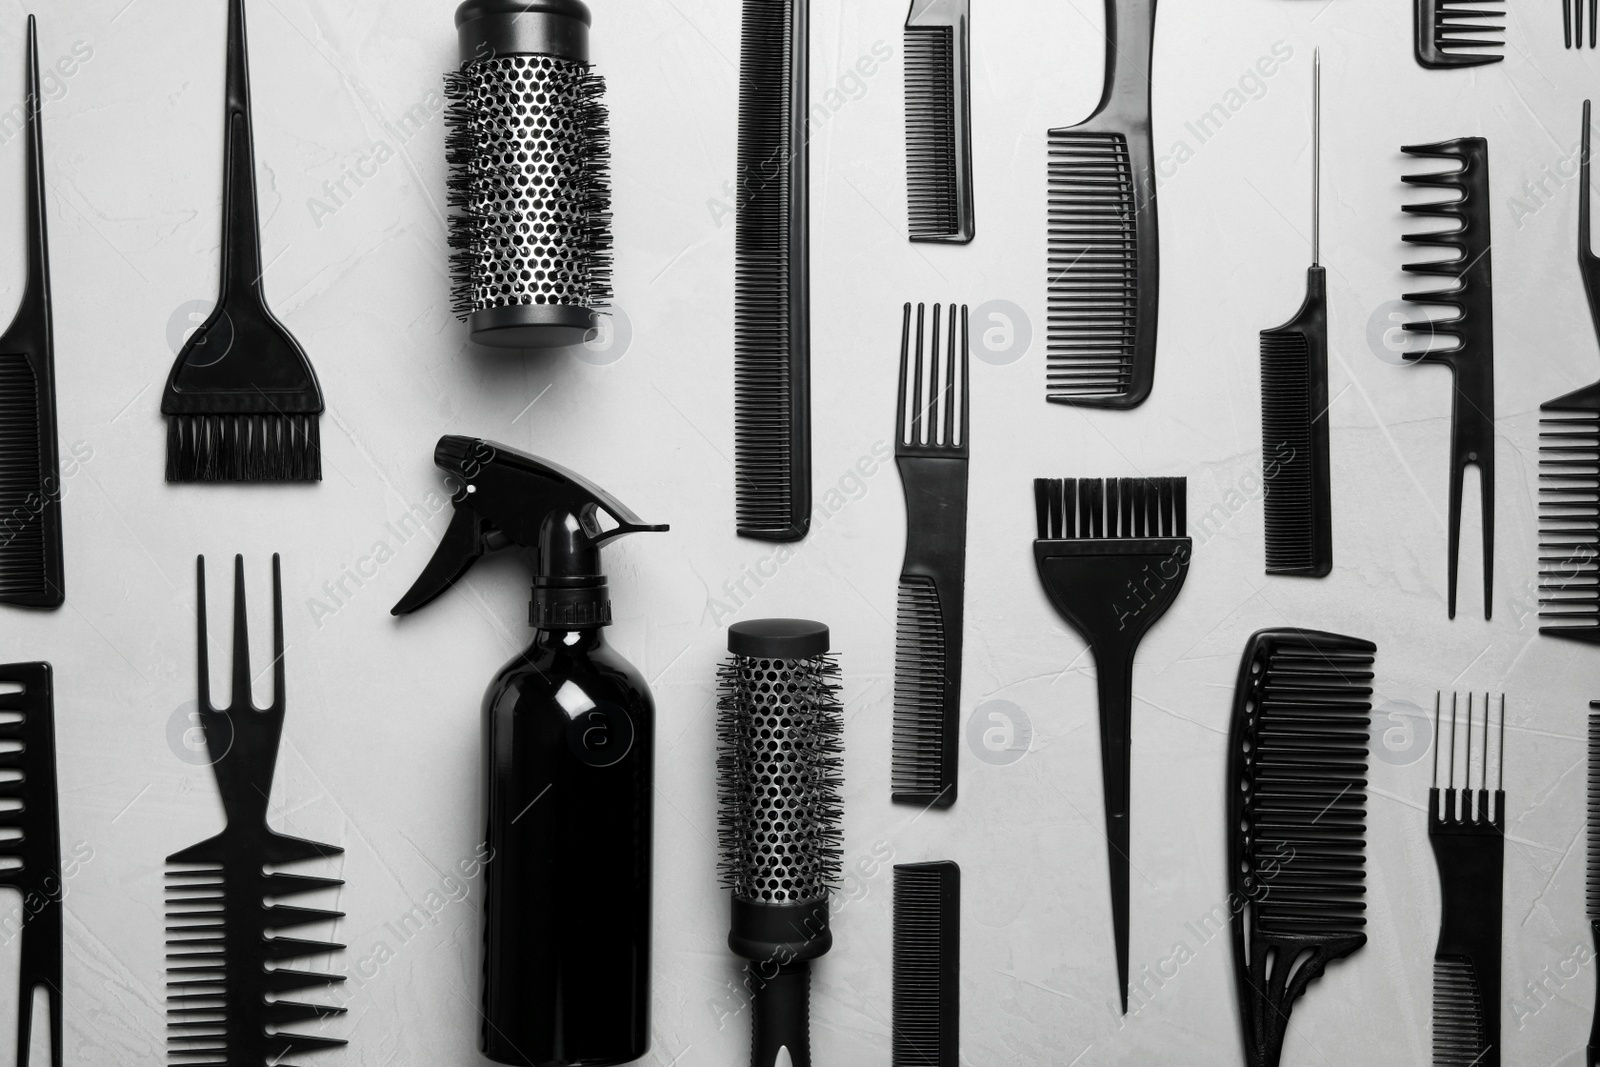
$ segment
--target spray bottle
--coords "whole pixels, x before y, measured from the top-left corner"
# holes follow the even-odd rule
[[[558,465],[495,443],[447,435],[437,445],[434,462],[458,483],[452,520],[427,568],[392,612],[398,616],[422,608],[453,586],[484,553],[514,546],[538,549],[530,612],[534,642],[498,672],[485,697],[486,836],[481,1051],[497,1063],[543,1067],[594,1067],[631,1062],[648,1051],[654,706],[644,678],[603,641],[612,610],[600,560],[600,546],[624,534],[669,528],[645,523],[603,489]]]

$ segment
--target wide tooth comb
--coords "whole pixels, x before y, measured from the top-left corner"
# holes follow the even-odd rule
[[[909,228],[911,241],[969,243],[974,236],[969,73],[970,0],[912,0],[905,28],[905,105]]]
[[[1453,347],[1438,346],[1405,355],[1407,361],[1445,365],[1452,371],[1453,392],[1448,547],[1448,615],[1454,619],[1456,611],[1462,496],[1465,470],[1472,465],[1478,468],[1482,499],[1484,618],[1492,618],[1495,465],[1494,349],[1488,147],[1484,137],[1466,137],[1433,144],[1401,148],[1408,155],[1458,162],[1458,170],[1401,177],[1406,184],[1442,189],[1458,198],[1435,203],[1402,205],[1406,213],[1450,221],[1451,229],[1402,235],[1407,243],[1438,245],[1451,250],[1452,259],[1403,264],[1404,271],[1455,279],[1453,287],[1404,294],[1402,299],[1420,305],[1442,305],[1456,309],[1454,317],[1404,323],[1404,330],[1427,335],[1430,343],[1441,337],[1455,341]]]
[[[219,710],[210,701],[204,558],[197,560],[199,705],[202,726],[227,821],[222,833],[169,856],[166,883],[169,1061],[182,1067],[283,1062],[282,1057],[344,1045],[343,1039],[283,1032],[279,1027],[343,1014],[343,1007],[278,1000],[280,994],[343,982],[341,975],[292,970],[275,964],[340,951],[342,944],[280,935],[276,930],[338,920],[344,913],[266,901],[343,886],[342,880],[265,871],[265,867],[339,855],[342,849],[277,833],[267,825],[267,812],[285,708],[285,669],[280,560],[273,555],[274,644],[273,703],[265,709],[253,705],[242,556],[235,559],[233,653],[230,706]]]
[[[1105,85],[1097,111],[1079,125],[1049,130],[1047,400],[1063,404],[1124,409],[1139,406],[1151,391],[1156,350],[1159,270],[1157,219],[1150,118],[1150,73],[1156,0],[1107,0]]]
[[[1376,647],[1370,642],[1337,634],[1287,628],[1258,631],[1247,644],[1234,693],[1227,785],[1230,899],[1239,902],[1231,917],[1235,977],[1248,1067],[1277,1067],[1294,1003],[1331,962],[1349,956],[1366,943],[1364,898],[1366,775],[1372,671]]]
[[[1420,65],[1430,69],[1440,69],[1477,66],[1501,61],[1504,57],[1494,52],[1504,48],[1503,0],[1414,0],[1415,55]]]

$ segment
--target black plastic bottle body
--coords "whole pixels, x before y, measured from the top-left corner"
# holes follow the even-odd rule
[[[639,672],[605,645],[602,630],[540,631],[529,649],[502,668],[486,695],[486,843],[481,1050],[499,1063],[540,1067],[590,1067],[634,1061],[648,1052],[654,719],[653,700]]]

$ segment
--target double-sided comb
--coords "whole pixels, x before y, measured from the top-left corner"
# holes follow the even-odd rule
[[[1600,385],[1600,380],[1541,405],[1539,570],[1541,634],[1594,643],[1600,642]],[[1578,232],[1578,261],[1596,334],[1600,338],[1600,257],[1593,253],[1591,241],[1590,101],[1584,101]]]
[[[1040,581],[1057,612],[1081,634],[1093,652],[1097,672],[1102,760],[1114,932],[1122,1010],[1127,1010],[1132,677],[1135,654],[1143,635],[1172,605],[1186,578],[1193,543],[1186,533],[1186,480],[1182,478],[1126,479],[1066,479],[1036,479],[1034,483],[1038,537],[1033,547]]]
[[[47,662],[29,662],[0,666],[0,681],[8,687],[0,696],[0,766],[0,799],[8,803],[0,809],[0,826],[18,833],[0,839],[0,885],[15,890],[20,898],[21,929],[16,1066],[30,1065],[34,997],[41,992],[48,1002],[52,1067],[63,1067],[63,924],[58,792],[54,744],[52,670]]]
[[[324,406],[316,375],[302,348],[268,308],[263,287],[245,25],[244,0],[230,0],[227,44],[225,166],[222,214],[222,265],[217,305],[204,323],[185,342],[170,373],[160,408],[168,422],[166,479],[170,482],[318,481],[321,477],[319,418]]]
[[[1495,462],[1494,353],[1488,147],[1484,137],[1464,137],[1435,144],[1402,147],[1406,154],[1458,163],[1458,170],[1403,176],[1404,183],[1441,189],[1453,195],[1449,201],[1402,205],[1406,213],[1447,220],[1452,228],[1440,231],[1402,235],[1405,242],[1438,245],[1451,250],[1450,259],[1404,264],[1405,272],[1453,278],[1457,283],[1449,289],[1407,293],[1402,298],[1417,305],[1442,305],[1456,309],[1455,317],[1406,323],[1405,330],[1426,334],[1430,343],[1443,336],[1455,344],[1404,355],[1407,361],[1445,365],[1452,371],[1453,395],[1448,554],[1448,613],[1455,618],[1463,483],[1466,467],[1477,466],[1482,494],[1484,618],[1492,616]]]
[[[737,154],[734,344],[734,409],[736,528],[740,536],[773,541],[797,541],[808,533],[812,508],[810,443],[808,175],[808,0],[743,0]]]
[[[338,879],[269,871],[267,867],[337,856],[343,849],[277,833],[267,823],[268,804],[285,711],[284,631],[279,557],[273,556],[274,651],[272,704],[264,709],[253,705],[242,556],[235,558],[231,704],[219,710],[210,701],[204,556],[197,559],[199,716],[227,822],[221,833],[169,856],[166,888],[169,1060],[177,1067],[281,1063],[286,1056],[344,1045],[343,1040],[288,1031],[290,1026],[343,1013],[345,1008],[292,1001],[286,994],[344,981],[341,975],[290,969],[288,961],[338,951],[343,945],[282,936],[283,929],[337,920],[342,912],[291,906],[276,901],[344,884]]]
[[[0,341],[0,603],[37,608],[56,608],[64,602],[64,578],[51,301],[42,142],[36,23],[31,14],[28,19],[25,138],[27,159],[25,239],[26,279],[19,310]]]
[[[960,942],[960,867],[950,860],[894,865],[893,906],[893,1022],[892,1067],[959,1067]]]
[[[1415,55],[1420,65],[1429,69],[1440,69],[1477,66],[1501,61],[1505,57],[1495,52],[1504,48],[1504,0],[1414,0]]]
[[[1332,534],[1329,459],[1326,276],[1320,262],[1320,52],[1314,51],[1313,103],[1312,262],[1307,275],[1307,294],[1296,316],[1282,326],[1261,332],[1263,471],[1267,574],[1322,577],[1332,568]]]
[[[1587,803],[1587,843],[1586,911],[1591,928],[1592,943],[1596,951],[1600,951],[1600,701],[1591,701],[1589,707],[1588,732]],[[1600,987],[1597,987],[1591,1032],[1587,1049],[1587,1066],[1594,1067],[1600,1064]]]
[[[928,332],[924,304],[917,304],[914,335],[911,303],[904,305],[895,454],[905,494],[907,514],[906,550],[899,585],[896,655],[892,772],[892,797],[899,802],[948,808],[956,800],[960,687],[962,656],[969,441],[968,307],[959,308],[959,349],[956,305],[950,304],[941,329],[941,306],[934,304]]]
[[[1499,733],[1491,730],[1491,703],[1486,692],[1483,711],[1479,789],[1472,789],[1473,695],[1466,702],[1464,789],[1455,787],[1459,700],[1453,693],[1449,758],[1445,788],[1441,794],[1438,763],[1443,700],[1437,694],[1433,780],[1429,795],[1429,836],[1439,873],[1442,895],[1441,929],[1434,959],[1433,1062],[1440,1067],[1500,1067],[1501,963],[1504,844],[1504,695],[1500,699]],[[1491,760],[1498,763],[1496,790],[1487,788]]]
[[[1156,0],[1107,0],[1105,85],[1097,111],[1079,125],[1049,130],[1047,400],[1063,404],[1128,409],[1143,403],[1152,387],[1156,349],[1159,270],[1156,195],[1152,156],[1150,76]]]
[[[1283,628],[1256,632],[1247,645],[1234,691],[1227,789],[1232,948],[1247,1067],[1278,1067],[1293,1005],[1331,962],[1348,957],[1364,945],[1366,775],[1375,644],[1361,639],[1317,631]]]
[[[1600,20],[1600,0],[1562,0],[1564,24],[1565,47],[1583,49],[1584,7],[1587,1],[1589,19],[1589,37],[1588,46],[1593,50],[1597,44],[1597,20]]]
[[[912,0],[905,28],[905,97],[909,229],[911,241],[967,243],[974,237],[970,97],[970,0]]]

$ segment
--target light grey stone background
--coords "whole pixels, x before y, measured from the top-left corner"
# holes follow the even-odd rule
[[[703,0],[595,4],[594,48],[613,110],[618,303],[632,339],[603,350],[529,357],[471,350],[448,307],[441,82],[456,47],[448,1],[251,0],[250,30],[268,298],[314,360],[328,399],[323,484],[290,488],[166,486],[159,396],[177,344],[214,299],[218,259],[225,9],[217,0],[40,0],[42,61],[61,65],[45,109],[62,448],[79,454],[64,483],[69,603],[53,615],[0,614],[4,656],[56,664],[64,846],[83,850],[67,887],[67,1063],[156,1063],[163,1053],[161,861],[220,826],[211,776],[184,740],[195,691],[193,557],[212,560],[214,637],[225,641],[227,557],[246,554],[258,666],[267,663],[270,553],[284,554],[289,712],[274,797],[281,829],[345,846],[339,900],[348,1016],[327,1029],[351,1041],[323,1064],[476,1063],[477,884],[461,875],[478,842],[479,694],[525,638],[526,571],[508,558],[482,564],[457,594],[400,623],[387,610],[420,571],[447,519],[430,451],[442,432],[489,436],[581,470],[672,534],[631,538],[606,552],[616,598],[615,644],[653,680],[659,711],[655,1064],[741,1065],[749,1042],[715,871],[711,684],[729,620],[778,615],[816,616],[832,625],[848,701],[845,862],[835,950],[817,968],[812,1017],[817,1063],[865,1067],[889,1062],[891,862],[949,856],[965,868],[963,1063],[1231,1065],[1241,1055],[1228,947],[1202,920],[1225,900],[1223,781],[1231,686],[1244,639],[1257,628],[1295,623],[1367,636],[1380,645],[1369,838],[1371,943],[1299,1003],[1284,1064],[1425,1062],[1439,891],[1425,832],[1429,710],[1436,688],[1508,693],[1505,1054],[1534,1067],[1582,1061],[1594,981],[1583,914],[1584,720],[1600,652],[1537,638],[1533,584],[1538,404],[1600,375],[1574,256],[1574,150],[1596,55],[1562,51],[1557,2],[1513,6],[1506,62],[1474,72],[1425,73],[1412,61],[1409,5],[1399,0],[1164,0],[1155,55],[1155,133],[1163,155],[1186,146],[1160,187],[1163,265],[1160,356],[1154,397],[1134,414],[1075,412],[1042,402],[1045,130],[1086,116],[1101,88],[1101,3],[974,3],[973,78],[978,238],[969,248],[913,247],[904,238],[901,42],[904,2],[817,3],[810,47],[818,118],[812,156],[816,531],[791,550],[735,539],[732,522],[731,308],[738,4]],[[901,301],[956,300],[1006,310],[1032,346],[975,360],[964,715],[975,717],[955,811],[923,815],[888,804],[893,625],[904,511],[889,442]],[[1213,514],[1180,600],[1144,643],[1136,677],[1132,959],[1147,992],[1119,1019],[1109,930],[1092,664],[1045,603],[1032,572],[1032,477],[1187,474],[1191,517]],[[1401,145],[1467,134],[1491,140],[1501,440],[1494,622],[1481,619],[1475,511],[1467,514],[1461,618],[1444,616],[1448,375],[1400,368],[1385,341],[1403,278]],[[1308,259],[1309,87],[1313,45],[1325,62],[1325,253],[1331,293],[1336,571],[1322,583],[1264,579],[1256,334],[1299,306]],[[0,306],[19,296],[20,137],[4,126],[0,147]],[[0,3],[0,106],[21,100],[23,5]],[[1229,117],[1203,142],[1187,127],[1216,103]]]

